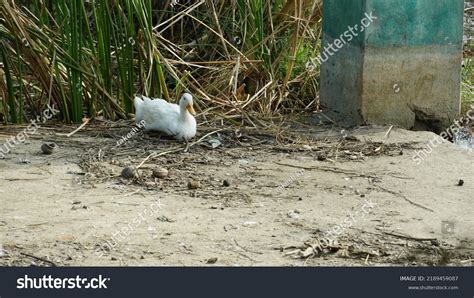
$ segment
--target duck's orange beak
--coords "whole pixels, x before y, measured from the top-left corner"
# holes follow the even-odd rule
[[[194,110],[192,105],[190,103],[186,108],[189,113],[193,115],[197,115],[196,114],[195,110]]]

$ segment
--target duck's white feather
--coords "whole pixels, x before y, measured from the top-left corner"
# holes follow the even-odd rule
[[[186,105],[179,105],[170,103],[162,99],[157,98],[153,99],[146,97],[138,98],[137,96],[134,101],[136,112],[136,122],[138,123],[144,120],[145,122],[145,130],[150,130],[163,132],[180,140],[188,140],[195,136],[197,127],[195,118],[186,110]]]

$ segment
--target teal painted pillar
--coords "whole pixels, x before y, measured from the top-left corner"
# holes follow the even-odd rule
[[[406,128],[412,128],[424,124],[448,127],[460,112],[460,79],[462,55],[463,21],[463,0],[324,0],[323,17],[323,48],[320,56],[312,62],[321,63],[321,103],[330,110],[334,120],[343,121],[348,125],[360,124],[364,122],[399,125]]]

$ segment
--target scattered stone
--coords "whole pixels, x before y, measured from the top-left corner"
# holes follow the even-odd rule
[[[214,264],[216,263],[218,259],[217,257],[214,257],[209,259],[205,262],[208,264]]]
[[[57,146],[55,143],[49,143],[51,144],[44,143],[43,145],[42,143],[41,149],[44,154],[48,155],[52,154],[55,150]]]
[[[212,149],[214,149],[222,145],[222,142],[218,139],[212,139],[207,142],[212,146]]]
[[[462,179],[461,178],[458,182],[457,186],[463,186],[464,184],[464,180]]]
[[[317,160],[320,161],[324,161],[328,158],[323,154],[321,154],[317,156]]]
[[[167,177],[169,172],[167,169],[161,167],[157,167],[153,169],[153,177],[162,179]]]
[[[301,211],[297,209],[293,210],[290,210],[287,214],[288,217],[293,219],[297,219],[301,217]]]
[[[258,223],[254,221],[246,221],[242,223],[243,226],[247,226],[248,227],[257,225]]]
[[[246,166],[250,164],[251,162],[250,160],[244,159],[239,159],[238,162],[240,166]]]
[[[124,167],[122,171],[120,176],[125,179],[131,179],[136,177],[136,171],[131,167]]]
[[[231,185],[230,181],[227,179],[226,178],[223,182],[223,186],[228,187]]]
[[[197,189],[201,187],[201,185],[200,181],[194,180],[190,180],[188,183],[188,189]]]

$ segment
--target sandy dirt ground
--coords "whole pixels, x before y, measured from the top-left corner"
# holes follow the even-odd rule
[[[92,124],[69,138],[63,135],[76,128],[60,126],[43,127],[23,143],[16,145],[0,163],[0,266],[43,266],[101,265],[114,266],[144,265],[211,266],[363,266],[398,265],[418,266],[447,265],[472,266],[474,242],[473,196],[474,172],[472,153],[446,142],[437,146],[418,166],[412,158],[416,150],[421,150],[435,135],[428,132],[413,132],[395,128],[386,137],[387,127],[363,127],[345,132],[333,127],[314,128],[300,127],[278,135],[255,130],[223,130],[210,135],[192,147],[189,152],[166,152],[183,148],[181,143],[140,132],[117,148],[116,142],[131,131],[132,125]],[[151,153],[155,153],[139,168],[137,178],[125,179],[118,177],[125,166],[137,167]],[[23,128],[0,128],[0,145]],[[40,146],[46,142],[54,142],[59,146],[52,155],[41,154]],[[159,166],[170,171],[166,178],[153,177],[152,170]],[[201,128],[195,141],[214,130]]]

